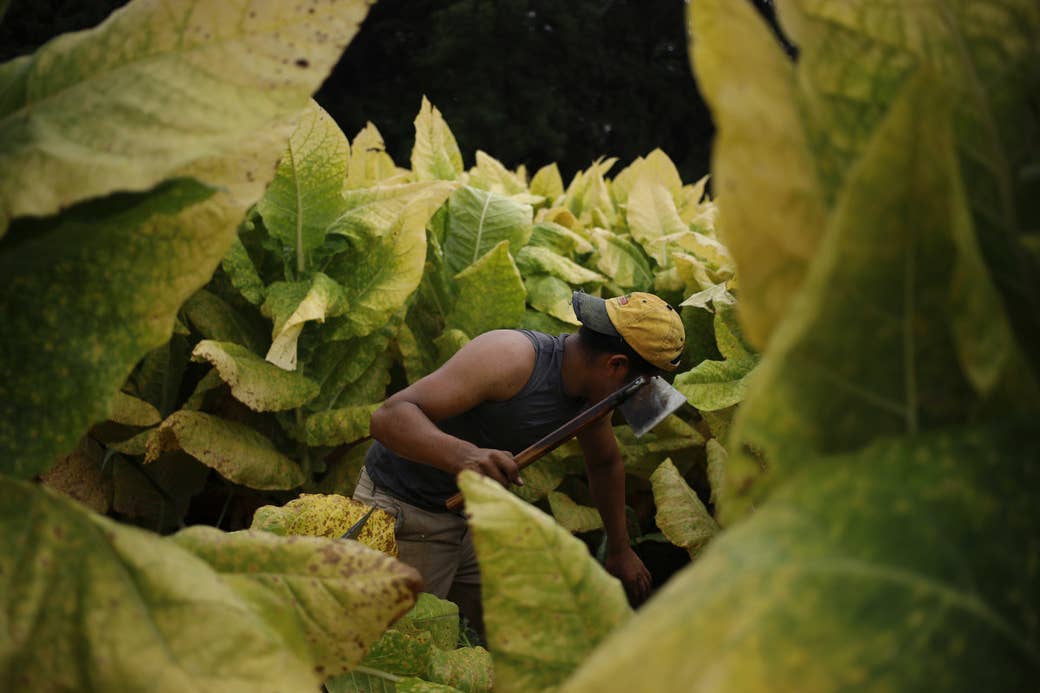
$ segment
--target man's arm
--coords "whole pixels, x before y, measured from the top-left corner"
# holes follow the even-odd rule
[[[578,438],[583,450],[591,494],[602,518],[607,539],[606,569],[621,580],[633,601],[641,602],[648,596],[651,586],[651,578],[645,566],[632,549],[626,525],[625,508],[625,470],[610,422],[609,416],[579,434]]]
[[[388,398],[372,416],[370,430],[373,437],[401,456],[455,474],[465,469],[472,469],[495,479],[504,485],[521,482],[511,454],[505,451],[484,449],[443,432],[434,424],[466,411],[484,401],[500,401],[508,399],[521,390],[533,370],[535,359],[534,348],[526,337],[517,332],[500,330],[483,334],[468,343],[438,370]]]

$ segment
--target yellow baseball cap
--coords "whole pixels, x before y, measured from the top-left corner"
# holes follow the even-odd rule
[[[685,345],[685,333],[683,324],[677,310],[654,294],[637,292],[609,299],[604,299],[580,292],[573,292],[572,303],[576,315],[583,325],[599,333],[620,337],[637,353],[655,367],[668,372],[677,370]]]

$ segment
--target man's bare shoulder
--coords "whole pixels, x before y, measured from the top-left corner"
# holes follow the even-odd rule
[[[508,399],[521,390],[533,371],[536,355],[534,347],[530,340],[522,333],[514,330],[495,330],[479,335],[469,342],[451,359],[456,365],[472,369],[482,374],[494,391],[493,399]]]

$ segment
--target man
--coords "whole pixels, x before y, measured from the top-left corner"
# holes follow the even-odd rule
[[[371,434],[376,440],[369,451],[354,497],[396,515],[399,558],[422,573],[428,591],[455,603],[483,637],[479,570],[464,516],[447,510],[444,502],[457,491],[456,474],[467,469],[486,475],[504,485],[523,484],[513,456],[639,375],[676,370],[685,342],[683,325],[676,310],[654,295],[638,293],[606,300],[575,291],[572,305],[582,325],[577,335],[554,336],[523,330],[496,330],[476,337],[434,372],[390,397],[371,417]],[[602,518],[607,540],[606,569],[620,579],[633,601],[643,601],[652,585],[649,573],[631,547],[625,520],[625,471],[608,416],[577,436],[584,455],[590,490]]]

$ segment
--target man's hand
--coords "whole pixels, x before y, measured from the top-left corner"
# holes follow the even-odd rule
[[[472,470],[496,480],[506,488],[511,483],[523,486],[523,482],[519,474],[519,469],[511,453],[502,450],[479,448],[473,448],[460,462],[456,473],[466,470]]]
[[[643,602],[650,594],[652,582],[649,572],[639,557],[628,545],[619,550],[608,553],[605,560],[605,566],[607,570],[621,581],[625,588],[631,603],[637,605]]]

